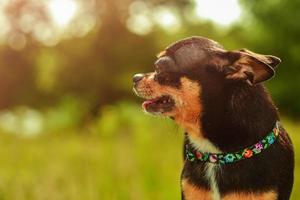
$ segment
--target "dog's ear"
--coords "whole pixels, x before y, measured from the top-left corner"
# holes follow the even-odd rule
[[[280,59],[274,56],[257,54],[245,49],[237,51],[228,51],[224,52],[222,57],[226,59],[227,63],[223,68],[223,72],[225,73],[225,78],[229,80],[242,81],[247,82],[250,86],[267,80],[274,76],[274,68],[280,63]]]
[[[281,61],[281,59],[275,56],[271,55],[266,55],[255,53],[247,49],[243,48],[244,49],[240,49],[239,51],[253,56],[254,57],[265,63],[269,65],[273,68],[277,68],[276,67]]]

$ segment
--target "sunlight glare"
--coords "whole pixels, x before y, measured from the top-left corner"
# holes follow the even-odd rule
[[[235,21],[240,17],[241,11],[240,4],[239,6],[238,0],[195,0],[196,8],[195,7],[196,14],[198,18],[204,18],[212,21],[217,23],[221,25],[228,25],[234,22]]]
[[[9,23],[6,16],[1,12],[1,9],[0,11],[0,28],[1,26],[0,33],[0,39],[6,35],[9,31],[10,30]]]
[[[48,7],[50,15],[54,23],[58,26],[63,27],[69,24],[70,21],[72,20],[76,13],[78,8],[78,4],[73,0],[52,0],[48,2]]]
[[[6,15],[5,14],[5,9],[4,9],[7,3],[7,0],[0,0],[0,28],[1,26],[0,33],[0,44],[2,44],[5,40],[6,35],[7,35],[10,30],[10,25]]]
[[[130,5],[129,10],[130,15],[129,18],[127,20],[126,24],[128,29],[132,32],[139,35],[146,35],[151,32],[153,27],[153,23],[150,16],[151,16],[150,13],[151,13],[148,6],[146,2],[140,1],[135,1]]]
[[[179,18],[175,9],[173,9],[161,6],[161,7],[156,8],[156,10],[154,14],[154,19],[155,19],[157,24],[167,32],[174,33],[178,31],[181,27],[181,22]]]

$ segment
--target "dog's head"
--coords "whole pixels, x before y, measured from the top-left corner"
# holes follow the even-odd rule
[[[155,71],[143,74],[136,74],[133,78],[134,86],[134,90],[138,96],[146,99],[142,106],[145,111],[149,113],[167,116],[171,117],[186,129],[191,130],[199,127],[195,126],[199,121],[201,114],[205,109],[203,102],[207,100],[211,101],[214,98],[218,98],[220,93],[224,93],[224,89],[229,85],[237,85],[240,87],[250,87],[260,83],[270,78],[274,75],[274,68],[280,63],[280,59],[274,56],[257,54],[245,49],[233,51],[228,51],[216,42],[202,37],[192,37],[175,42],[159,54],[157,61],[155,63]],[[211,96],[207,99],[205,96]]]

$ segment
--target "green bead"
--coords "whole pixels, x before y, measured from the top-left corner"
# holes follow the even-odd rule
[[[220,165],[221,164],[225,164],[225,161],[223,160],[219,160]]]
[[[235,158],[236,156],[237,160],[240,160],[242,157],[243,156],[239,154],[235,154]]]
[[[209,158],[209,154],[205,153],[202,158],[201,160],[205,161]]]
[[[188,151],[187,157],[188,155],[188,160],[193,161],[195,160],[195,157],[193,153],[189,152]]]

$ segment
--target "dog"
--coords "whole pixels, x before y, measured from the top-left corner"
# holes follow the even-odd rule
[[[133,88],[136,94],[145,100],[142,105],[145,111],[152,114],[169,117],[185,130],[184,153],[185,160],[181,176],[181,187],[182,199],[187,200],[276,200],[289,200],[293,184],[294,156],[292,143],[287,133],[280,123],[278,111],[262,83],[274,76],[275,70],[281,60],[274,56],[260,54],[244,49],[230,51],[225,49],[215,41],[199,36],[193,36],[173,43],[158,55],[154,72],[133,75]]]

